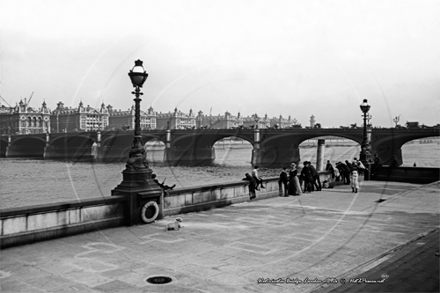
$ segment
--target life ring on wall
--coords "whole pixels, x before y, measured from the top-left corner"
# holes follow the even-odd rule
[[[143,222],[148,224],[154,222],[158,216],[159,212],[159,208],[158,204],[154,201],[148,201],[142,208],[141,213],[141,217]]]

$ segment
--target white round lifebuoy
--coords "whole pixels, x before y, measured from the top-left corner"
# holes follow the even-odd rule
[[[141,217],[144,223],[151,223],[155,221],[158,216],[159,212],[159,208],[158,204],[154,201],[148,201],[142,208],[141,213]]]

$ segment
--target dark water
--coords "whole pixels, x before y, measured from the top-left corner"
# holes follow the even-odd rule
[[[109,197],[110,193],[122,180],[122,172],[125,167],[125,163],[95,164],[88,162],[70,162],[1,158],[0,163],[0,198],[1,208],[25,206],[100,197]],[[175,184],[179,187],[186,187],[205,184],[226,182],[234,180],[241,180],[246,172],[251,171],[251,147],[230,148],[216,147],[216,165],[207,167],[169,167],[152,164],[151,168],[158,176],[160,181],[166,178],[166,184]],[[410,166],[416,161],[418,167],[440,167],[440,146],[436,144],[408,144],[402,148],[404,163]],[[326,147],[325,152],[325,160],[329,159],[333,162],[347,160],[351,160],[359,155],[359,147]],[[300,150],[302,160],[316,162],[316,148],[304,148]],[[279,175],[280,169],[260,169],[260,174],[264,177]],[[150,160],[163,160],[163,152],[157,151],[148,154]]]

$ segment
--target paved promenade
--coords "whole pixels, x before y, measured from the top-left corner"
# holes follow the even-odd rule
[[[438,292],[438,240],[440,192],[439,182],[423,186],[403,183],[370,181],[361,183],[360,193],[354,194],[347,185],[294,197],[279,197],[243,203],[204,212],[181,215],[184,227],[179,231],[165,231],[165,227],[175,218],[171,217],[149,225],[116,228],[2,250],[0,257],[0,292],[230,292],[422,292],[427,291]],[[166,276],[173,280],[167,284],[150,284],[145,280],[154,276]],[[350,283],[350,278],[360,279],[359,284]],[[382,283],[372,284],[366,281],[380,281],[385,279]],[[340,284],[343,278],[346,284]]]

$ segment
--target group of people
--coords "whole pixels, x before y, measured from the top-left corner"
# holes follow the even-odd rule
[[[298,171],[296,163],[292,163],[287,174],[287,168],[284,167],[280,175],[279,182],[278,180],[280,194],[284,196],[294,196],[301,195],[304,193],[310,193],[314,191],[320,191],[322,187],[320,180],[319,175],[315,167],[308,161],[303,162],[303,167],[298,177]]]
[[[279,191],[281,196],[295,196],[322,190],[322,186],[318,172],[314,166],[308,161],[303,161],[303,167],[298,175],[298,169],[296,163],[291,163],[290,168],[283,167],[278,179]],[[345,163],[337,162],[334,168],[328,159],[325,171],[330,171],[333,181],[342,181],[346,184],[350,184],[352,188],[352,192],[357,193],[359,189],[359,175],[365,172],[366,168],[361,161],[354,158],[352,162],[346,160]],[[249,195],[251,200],[256,198],[256,190],[260,190],[260,187],[264,188],[262,179],[258,174],[258,166],[255,166],[251,173],[252,174],[246,173],[243,179],[249,181]]]
[[[355,157],[352,162],[345,160],[345,163],[341,162],[337,162],[335,165],[335,169],[330,162],[331,161],[327,161],[326,170],[327,171],[331,172],[333,180],[337,181],[341,181],[345,184],[349,184],[352,188],[352,192],[357,193],[359,188],[359,175],[365,174],[364,172],[368,171],[364,164]]]
[[[321,191],[322,187],[319,174],[314,166],[308,161],[304,161],[299,177],[296,163],[291,163],[290,169],[283,167],[278,179],[279,191],[282,196],[296,196],[305,193],[310,193],[314,191]],[[328,159],[325,170],[330,172],[333,181],[341,181],[345,184],[350,184],[352,188],[352,192],[357,193],[359,188],[358,177],[368,170],[362,162],[355,157],[352,162],[345,160],[345,163],[341,162],[337,162],[334,168]],[[256,198],[256,192],[265,187],[263,183],[263,179],[258,175],[258,166],[254,166],[254,168],[250,174],[246,173],[243,179],[249,181],[249,195],[251,200]],[[171,190],[177,185],[169,186],[164,184],[165,180],[159,182],[156,177],[156,174],[151,174],[153,181],[161,187],[166,194],[167,190]],[[371,166],[371,173],[374,174],[382,165],[381,159],[375,154],[373,163]],[[398,166],[396,156],[393,156],[392,162],[389,167],[394,168]]]

